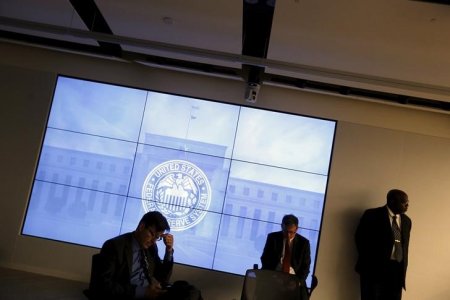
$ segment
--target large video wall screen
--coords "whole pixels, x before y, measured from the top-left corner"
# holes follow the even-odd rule
[[[109,238],[135,229],[142,215],[147,211],[158,210],[168,218],[176,243],[175,262],[184,264],[243,275],[255,263],[259,263],[267,233],[280,229],[280,221],[285,214],[292,213],[300,218],[299,233],[310,240],[313,265],[317,249],[336,123],[332,121],[203,100],[59,76],[23,228],[23,234],[99,248]]]

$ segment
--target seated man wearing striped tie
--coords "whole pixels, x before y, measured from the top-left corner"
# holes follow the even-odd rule
[[[310,243],[306,238],[297,233],[298,227],[298,218],[291,214],[283,216],[281,227],[282,230],[268,234],[261,259],[262,265],[262,269],[276,270],[296,275],[298,278],[302,287],[301,289],[302,297],[299,299],[308,299],[307,294],[306,284],[305,282],[310,270],[311,257],[310,254]]]
[[[173,237],[169,232],[170,228],[166,218],[159,211],[153,211],[145,214],[140,221],[136,229],[132,232],[126,233],[106,241],[101,248],[98,265],[92,267],[97,269],[92,272],[90,287],[91,299],[145,299],[170,300],[174,299],[197,300],[201,299],[200,291],[185,281],[178,281],[169,287],[169,281],[173,266],[173,249],[174,241]],[[162,261],[158,254],[157,241],[163,241],[165,248],[165,254]]]

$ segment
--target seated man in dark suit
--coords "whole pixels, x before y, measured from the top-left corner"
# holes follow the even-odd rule
[[[166,218],[159,212],[153,211],[144,214],[135,231],[126,233],[106,241],[103,245],[100,252],[97,264],[92,267],[97,269],[92,272],[90,287],[90,298],[97,299],[156,299],[160,300],[183,299],[195,300],[201,299],[200,292],[194,287],[186,282],[175,282],[173,287],[168,286],[173,266],[173,251],[174,238],[169,232],[170,228]],[[156,242],[163,239],[165,247],[164,260],[160,259]]]
[[[300,299],[308,299],[306,284],[306,279],[309,273],[311,260],[310,253],[310,243],[306,238],[297,233],[298,227],[298,218],[291,214],[283,217],[281,226],[282,230],[268,234],[265,246],[261,257],[262,269],[276,270],[296,275],[300,281],[301,289],[301,295]]]

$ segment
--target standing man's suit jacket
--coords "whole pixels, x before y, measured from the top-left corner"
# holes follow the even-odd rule
[[[135,292],[136,286],[130,283],[130,278],[132,263],[132,244],[133,234],[130,232],[111,239],[105,242],[101,250],[94,272],[96,278],[91,278],[91,288],[100,299],[133,299]],[[173,261],[163,261],[159,258],[157,246],[155,245],[146,250],[151,272],[156,279],[162,283],[167,283],[171,275],[173,265]]]
[[[305,281],[309,273],[311,260],[310,253],[310,244],[308,240],[299,234],[296,234],[293,240],[291,260],[291,265],[295,272],[295,274],[299,279],[303,286],[305,286]],[[269,233],[268,235],[263,253],[261,257],[262,269],[266,269],[275,270],[278,264],[280,263],[283,252],[284,244],[284,240],[283,231]]]
[[[362,276],[375,279],[384,277],[387,272],[393,247],[394,241],[389,214],[386,206],[375,208],[366,210],[361,218],[360,222],[355,234],[355,240],[359,255],[355,270]],[[411,219],[404,214],[401,214],[401,228],[403,255],[403,287],[405,287],[405,280],[408,261],[408,252],[410,232],[412,224]]]

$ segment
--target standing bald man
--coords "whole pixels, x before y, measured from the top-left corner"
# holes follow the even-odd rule
[[[387,202],[385,206],[366,210],[361,218],[355,234],[355,240],[359,256],[355,269],[360,275],[361,300],[401,300],[402,294],[402,289],[405,288],[405,280],[408,262],[408,251],[410,232],[412,224],[411,219],[404,213],[408,210],[409,202],[408,195],[402,190],[394,189],[387,192]]]

